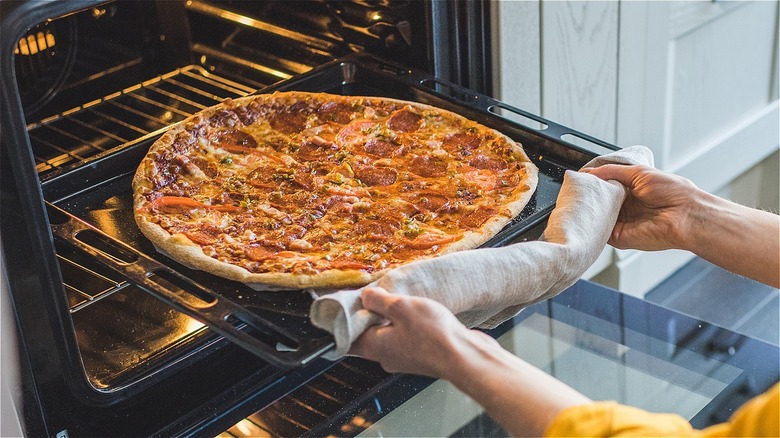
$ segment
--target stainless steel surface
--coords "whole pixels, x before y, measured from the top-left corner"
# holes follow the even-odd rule
[[[19,437],[24,436],[21,412],[23,403],[18,359],[17,336],[12,304],[9,299],[5,264],[2,251],[0,251],[0,436],[7,437]]]

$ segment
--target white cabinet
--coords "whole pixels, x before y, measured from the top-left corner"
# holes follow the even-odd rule
[[[493,3],[497,65],[496,94],[503,101],[623,147],[643,143],[654,152],[657,167],[687,177],[706,190],[740,202],[777,211],[778,181],[777,166],[780,137],[778,102],[778,1],[696,1],[674,2],[648,1],[500,1]],[[587,275],[625,292],[641,296],[693,257],[682,251],[649,252],[607,250]]]

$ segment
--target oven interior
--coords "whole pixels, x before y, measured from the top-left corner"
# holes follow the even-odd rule
[[[211,2],[189,0],[185,2],[117,2],[98,5],[56,20],[48,20],[29,30],[14,49],[16,74],[38,170],[44,178],[48,173],[80,163],[95,155],[139,140],[225,98],[243,96],[278,82],[289,79],[345,55],[358,51],[368,51],[415,68],[427,68],[425,9],[415,2],[401,1],[330,2],[236,1]]]
[[[24,229],[40,236],[41,260],[30,266],[12,261],[9,268],[42,276],[54,296],[29,297],[18,312],[34,314],[46,306],[55,332],[49,336],[63,362],[61,371],[48,370],[44,375],[66,374],[69,387],[90,405],[106,406],[153,391],[163,392],[188,376],[207,377],[209,360],[231,368],[240,361],[233,374],[198,389],[206,396],[220,401],[217,388],[239,385],[252,375],[246,394],[280,378],[280,368],[301,366],[354,376],[350,379],[319,377],[325,385],[360,380],[377,383],[386,376],[374,368],[364,376],[347,361],[333,367],[313,360],[329,348],[331,337],[308,324],[311,296],[305,293],[262,293],[188,269],[155,252],[133,224],[129,181],[148,147],[167,127],[223,100],[262,91],[295,89],[357,95],[377,95],[414,100],[450,109],[495,128],[521,142],[541,170],[538,194],[521,215],[486,246],[502,245],[538,236],[553,206],[565,170],[578,168],[594,156],[617,148],[431,75],[442,68],[433,64],[436,12],[443,4],[401,0],[309,1],[305,2],[263,1],[254,2],[189,0],[185,2],[82,2],[75,11],[59,3],[13,41],[13,74],[23,114],[23,134],[3,137],[3,189],[16,190],[41,204],[43,215],[21,197],[3,213],[4,229]],[[187,315],[186,300],[217,300],[236,313],[207,315],[209,324]],[[473,16],[453,1],[448,24]],[[247,332],[253,333],[247,347],[254,355],[233,346]],[[560,140],[565,133],[581,139],[591,147],[585,148]],[[279,345],[298,347],[298,354],[286,359]],[[36,336],[35,323],[28,322],[23,336]],[[4,246],[23,243],[23,238],[6,236]],[[239,315],[222,333],[218,322]],[[148,277],[157,277],[156,286],[144,284]],[[12,163],[7,156],[17,154],[20,160]],[[32,356],[54,354],[32,350]],[[24,181],[35,181],[36,187],[26,187]]]
[[[115,2],[100,4],[33,26],[14,46],[15,72],[33,158],[55,234],[56,255],[68,307],[78,342],[80,359],[91,386],[100,391],[120,389],[167,364],[221,341],[203,323],[176,311],[147,294],[124,273],[97,261],[100,255],[127,262],[102,232],[122,242],[138,242],[136,248],[148,253],[156,252],[135,233],[125,197],[114,196],[126,182],[134,164],[128,166],[165,128],[227,98],[240,97],[300,75],[350,53],[365,51],[402,58],[409,65],[422,65],[428,48],[418,42],[427,39],[411,29],[425,30],[423,9],[409,2],[232,2]],[[258,302],[250,315],[262,314],[265,323],[299,326],[304,335],[317,331],[307,323],[309,296],[276,294]],[[58,225],[80,224],[79,217],[98,227],[99,236],[90,229],[56,233]],[[226,285],[238,300],[251,293],[240,285]],[[179,278],[174,273],[156,283],[176,283]],[[73,244],[86,240],[93,253]],[[272,350],[279,339],[263,340]],[[247,330],[244,316],[240,328]]]

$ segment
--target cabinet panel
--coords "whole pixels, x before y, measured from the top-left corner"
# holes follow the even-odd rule
[[[766,106],[771,100],[775,22],[765,18],[776,15],[777,2],[758,2],[744,5],[705,23],[672,42],[672,86],[670,124],[667,128],[671,131],[669,149],[670,164],[698,151],[702,146],[712,142],[733,126]]]
[[[721,192],[741,175],[773,154],[776,161],[780,131],[780,104],[778,100],[778,1],[542,1],[526,2],[500,1],[495,19],[500,22],[500,79],[503,100],[575,129],[623,146],[642,143],[653,150],[657,167],[686,177],[708,192]],[[595,275],[619,290],[640,296],[682,266],[692,255],[682,251],[647,252],[607,250],[587,275]],[[776,172],[758,184],[756,178],[740,180],[739,191],[777,198],[775,190],[765,188],[778,186]],[[538,85],[528,82],[537,79]]]
[[[671,35],[672,39],[678,38],[684,34],[698,28],[707,22],[718,18],[724,14],[731,12],[734,8],[744,6],[749,3],[741,0],[737,1],[729,0],[717,0],[713,1],[677,1],[669,2],[670,12],[669,18]]]
[[[540,1],[504,2],[494,2],[494,21],[497,25],[498,33],[496,39],[498,43],[498,86],[493,88],[497,91],[497,97],[504,102],[523,109],[532,113],[541,115],[541,69],[540,62],[541,58],[540,45]]]
[[[618,29],[619,2],[542,2],[541,19],[542,116],[607,141],[614,142],[616,130],[616,112]]]

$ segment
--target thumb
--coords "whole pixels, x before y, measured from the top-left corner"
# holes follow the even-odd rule
[[[643,166],[636,165],[610,164],[607,164],[594,168],[582,169],[587,173],[591,174],[605,180],[614,180],[626,187],[633,187],[634,181],[643,170]]]

